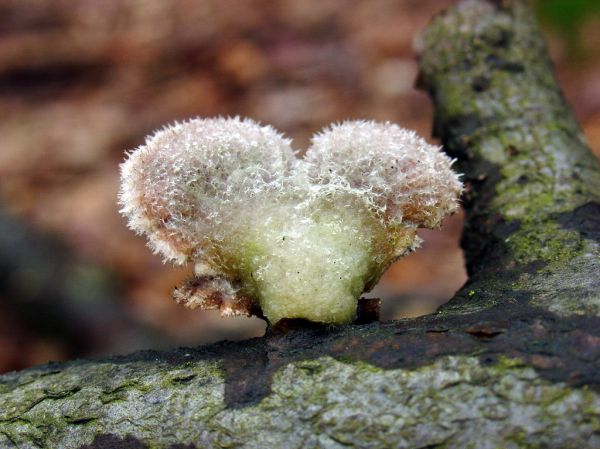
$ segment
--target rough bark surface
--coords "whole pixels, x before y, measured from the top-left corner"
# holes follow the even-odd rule
[[[470,277],[468,284],[438,313],[417,319],[334,328],[306,327],[238,343],[223,343],[195,349],[142,353],[102,360],[52,364],[0,377],[0,448],[367,448],[521,448],[600,448],[600,172],[556,84],[541,36],[524,1],[465,0],[433,21],[422,37],[421,81],[436,105],[435,130],[450,153],[457,157],[469,187],[465,202],[469,214],[463,240]]]

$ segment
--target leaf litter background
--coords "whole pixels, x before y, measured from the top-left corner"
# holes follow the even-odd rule
[[[352,118],[389,120],[414,129],[430,140],[432,108],[425,94],[413,88],[418,71],[412,41],[433,15],[453,2],[449,0],[160,0],[5,0],[0,2],[0,373],[54,360],[128,352],[136,349],[169,347],[261,335],[265,325],[255,318],[221,319],[218,314],[185,310],[171,301],[170,290],[191,272],[166,266],[145,247],[144,239],[130,232],[117,212],[118,168],[125,150],[141,144],[145,135],[166,123],[192,116],[243,115],[271,124],[293,138],[297,149],[307,146],[311,134],[331,122]],[[561,83],[596,154],[600,154],[600,7],[595,0],[546,0],[537,4]],[[423,231],[424,248],[394,265],[370,295],[384,298],[383,319],[426,314],[451,297],[466,279],[458,241],[463,218],[460,214],[448,219],[442,231]]]

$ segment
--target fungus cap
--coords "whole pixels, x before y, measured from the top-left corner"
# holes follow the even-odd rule
[[[166,127],[147,138],[146,142],[128,155],[128,159],[121,166],[121,184],[120,195],[121,213],[128,218],[129,227],[138,233],[147,235],[151,248],[164,256],[166,260],[179,264],[199,258],[212,239],[219,238],[218,227],[230,217],[231,209],[243,199],[247,199],[269,188],[275,188],[290,172],[296,160],[289,141],[270,126],[262,126],[252,120],[235,118],[194,119]]]
[[[370,121],[352,121],[333,125],[313,137],[311,146],[305,156],[309,179],[315,184],[337,186],[342,189],[353,190],[369,199],[375,211],[388,221],[429,228],[439,227],[444,216],[457,210],[458,206],[457,199],[463,190],[458,175],[451,170],[452,161],[437,147],[429,144],[412,130],[408,130],[391,123],[378,123]]]

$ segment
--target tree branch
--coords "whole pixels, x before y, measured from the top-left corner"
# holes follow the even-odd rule
[[[557,88],[540,34],[525,1],[466,0],[435,19],[422,38],[421,80],[435,101],[435,129],[449,151],[458,158],[470,186],[465,203],[469,215],[463,239],[471,280],[441,312],[419,319],[332,328],[312,326],[238,343],[222,343],[196,349],[141,353],[103,360],[52,364],[0,377],[0,448],[168,448],[241,447],[249,448],[436,447],[600,447],[600,299],[599,294],[600,170],[584,144],[580,131]]]
[[[455,9],[438,17],[424,33],[421,66],[421,80],[435,104],[434,133],[442,138],[446,150],[460,161],[459,168],[463,172],[470,187],[465,199],[468,216],[462,243],[465,250],[470,282],[444,310],[476,310],[513,299],[530,301],[534,305],[559,314],[584,313],[600,315],[600,180],[597,161],[586,146],[583,136],[556,83],[545,45],[526,1],[463,1]]]

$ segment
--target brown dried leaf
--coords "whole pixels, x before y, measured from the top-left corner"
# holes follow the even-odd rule
[[[174,300],[179,304],[181,304],[190,309],[200,308],[202,310],[219,310],[221,315],[225,317],[242,316],[255,316],[260,318],[264,318],[259,304],[252,298],[241,292],[239,283],[230,281],[224,277],[208,275],[210,276],[195,276],[190,278],[181,285],[175,288],[172,294]]]

